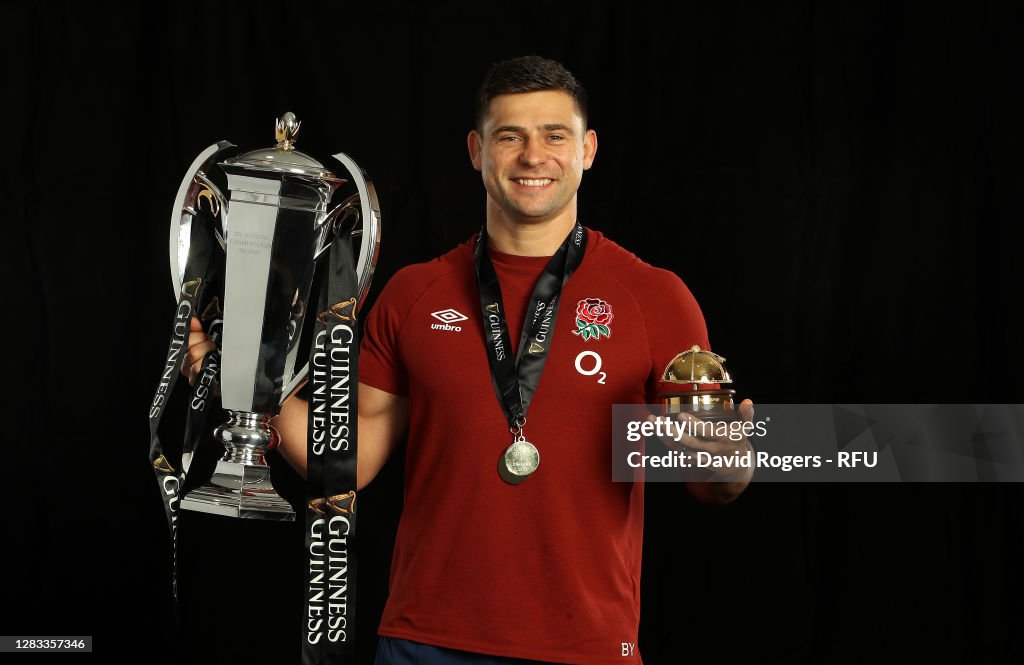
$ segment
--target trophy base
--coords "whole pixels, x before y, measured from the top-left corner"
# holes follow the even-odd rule
[[[735,390],[729,389],[722,390],[705,390],[683,391],[668,393],[662,393],[658,395],[664,406],[667,414],[686,412],[705,418],[731,420],[739,418],[734,405]]]
[[[295,513],[290,504],[279,495],[271,484],[269,468],[264,465],[219,461],[209,483],[187,493],[181,503],[182,509],[198,512],[248,519],[261,519],[279,521],[295,521]]]

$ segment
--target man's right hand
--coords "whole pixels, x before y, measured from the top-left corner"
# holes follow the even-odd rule
[[[189,385],[193,384],[202,366],[202,362],[206,355],[216,349],[216,344],[203,330],[200,320],[196,317],[192,317],[190,323],[189,345],[181,366],[181,373],[188,379]]]

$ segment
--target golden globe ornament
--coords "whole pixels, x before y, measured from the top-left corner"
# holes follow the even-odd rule
[[[658,397],[664,405],[666,413],[690,412],[704,419],[736,419],[737,415],[734,402],[735,390],[720,388],[724,384],[732,384],[732,379],[724,364],[725,358],[708,350],[701,349],[697,344],[675,356],[668,364],[662,374],[661,381],[665,384],[672,384],[675,389],[659,393]]]

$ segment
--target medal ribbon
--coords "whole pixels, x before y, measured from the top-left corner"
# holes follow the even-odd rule
[[[356,311],[357,276],[351,243],[348,235],[334,238],[330,252],[329,273],[320,294],[310,353],[311,388],[307,434],[307,499],[305,540],[307,563],[302,658],[302,665],[335,665],[354,653],[355,558],[354,547],[356,497],[358,360],[359,338]]]
[[[522,429],[526,414],[546,362],[557,318],[561,293],[566,282],[583,261],[587,240],[587,232],[578,221],[544,269],[532,292],[523,326],[516,358],[511,357],[510,337],[498,277],[487,250],[486,225],[479,234],[474,250],[474,262],[481,302],[485,341],[493,384],[511,430],[517,432]]]

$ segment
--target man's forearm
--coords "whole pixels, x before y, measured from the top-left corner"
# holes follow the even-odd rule
[[[375,477],[404,434],[408,424],[408,399],[359,383],[357,489],[361,489]],[[280,436],[279,451],[300,476],[306,477],[307,465],[307,447],[308,403],[293,394],[282,406],[280,414],[272,420],[272,424],[278,431]]]

